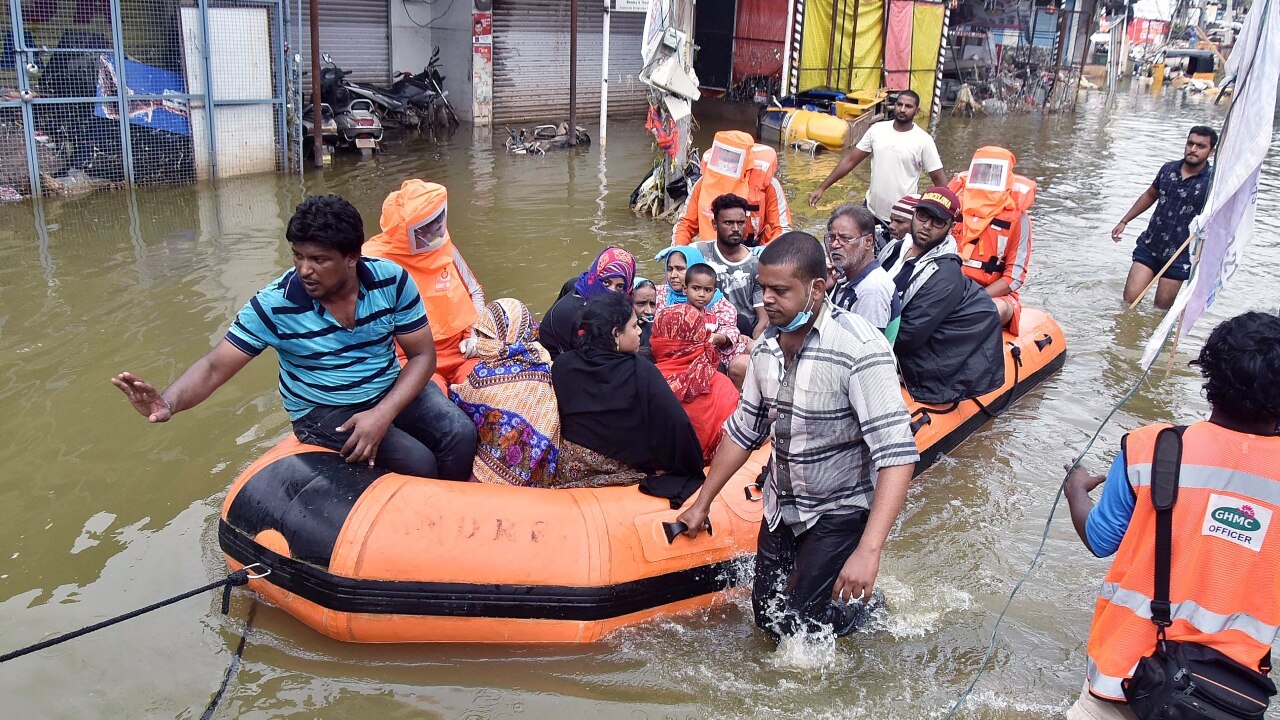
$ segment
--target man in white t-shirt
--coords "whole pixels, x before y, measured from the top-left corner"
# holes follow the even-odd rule
[[[919,97],[913,90],[902,90],[896,98],[893,119],[875,123],[808,198],[810,207],[816,207],[826,189],[844,177],[868,157],[872,157],[871,176],[865,203],[880,222],[888,225],[892,206],[905,195],[918,192],[921,172],[927,173],[933,185],[944,186],[947,180],[935,143],[929,134],[914,123],[919,107]]]

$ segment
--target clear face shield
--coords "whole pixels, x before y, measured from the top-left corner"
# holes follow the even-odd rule
[[[976,189],[1003,192],[1009,188],[1009,163],[1003,160],[988,158],[974,158],[971,164],[967,181],[967,186]]]
[[[747,154],[746,149],[736,148],[713,141],[707,165],[708,169],[722,175],[735,178],[741,178],[746,164]]]
[[[444,243],[446,230],[447,201],[433,214],[409,229],[411,254],[419,254],[433,251],[438,248]]]

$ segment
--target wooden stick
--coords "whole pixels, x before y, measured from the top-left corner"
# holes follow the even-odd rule
[[[1189,245],[1194,234],[1187,238],[1178,249],[1155,275],[1149,283],[1131,304],[1127,310],[1134,310],[1141,302],[1149,291],[1153,288],[1172,264]]]
[[[1185,308],[1180,314],[1175,332],[1173,345],[1171,349],[1166,367],[1165,379],[1171,377],[1175,356],[1176,356],[1185,317]]]

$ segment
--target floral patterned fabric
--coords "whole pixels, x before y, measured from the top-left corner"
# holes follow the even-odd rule
[[[556,473],[556,487],[565,488],[587,488],[635,485],[646,477],[645,473],[634,470],[625,464],[592,450],[568,441],[563,441]]]
[[[1147,228],[1138,237],[1137,244],[1152,253],[1163,265],[1188,237],[1190,221],[1203,210],[1212,182],[1214,168],[1210,165],[1189,178],[1182,178],[1183,160],[1176,160],[1163,164],[1152,184],[1158,191],[1159,199]],[[1174,265],[1185,265],[1189,272],[1190,258],[1188,249],[1183,249]]]
[[[749,353],[749,338],[740,334],[737,325],[737,313],[732,304],[717,293],[710,305],[702,311],[707,315],[706,322],[716,324],[715,332],[723,334],[730,339],[730,345],[716,349],[722,362],[727,363],[740,354]],[[656,311],[660,312],[667,307],[678,307],[687,302],[683,295],[673,290],[667,285],[657,287]]]
[[[708,342],[710,332],[706,326],[705,316],[695,308],[685,305],[666,307],[657,314],[651,339],[656,365],[681,403],[697,435],[707,464],[712,462],[722,439],[724,423],[737,407],[740,395],[731,380],[716,371],[719,354]]]
[[[538,325],[527,308],[516,299],[503,298],[489,304],[475,326],[477,347],[481,360],[460,384],[451,386],[450,397],[475,423],[478,433],[477,453],[473,466],[473,475],[479,482],[528,486],[550,486],[554,477],[559,457],[560,429],[557,401],[551,384],[550,361],[546,351],[537,341]]]

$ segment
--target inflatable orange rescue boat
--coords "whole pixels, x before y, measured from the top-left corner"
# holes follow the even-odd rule
[[[771,451],[768,445],[755,452],[714,503],[710,516],[712,532],[691,540],[672,525],[678,513],[666,500],[643,495],[634,487],[551,489],[499,486],[411,477],[346,463],[333,451],[301,444],[290,436],[241,473],[223,503],[219,542],[233,569],[259,563],[270,573],[249,582],[254,590],[322,634],[343,641],[385,643],[420,642],[593,643],[614,629],[653,618],[710,606],[724,599],[724,590],[749,582],[741,560],[754,553],[763,507],[757,481]],[[942,408],[910,402],[912,426],[922,456],[917,475],[1062,365],[1067,344],[1056,322],[1041,311],[1026,309],[1018,337],[1006,333],[1005,386],[981,398]]]

